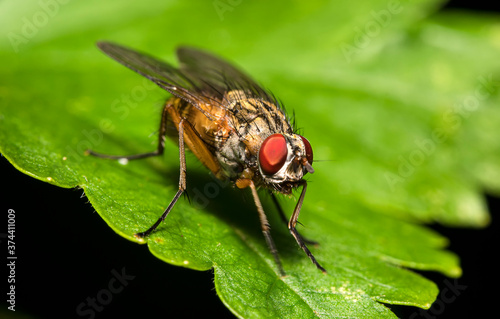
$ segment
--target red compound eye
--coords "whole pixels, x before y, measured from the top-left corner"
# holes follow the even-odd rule
[[[305,153],[308,163],[312,165],[313,161],[313,153],[312,148],[310,144],[307,139],[302,136],[300,136],[304,144],[305,148],[306,154]]]
[[[263,143],[259,151],[259,163],[263,173],[266,175],[273,175],[279,171],[282,168],[286,161],[288,152],[287,145],[285,138],[282,134],[273,134],[266,139]]]

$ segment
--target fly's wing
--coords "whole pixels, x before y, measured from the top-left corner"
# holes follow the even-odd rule
[[[196,81],[195,85],[208,94],[220,98],[224,98],[224,93],[233,90],[243,90],[247,96],[263,99],[277,105],[275,98],[253,80],[247,75],[225,61],[208,53],[193,48],[185,47],[181,47],[176,50],[180,64],[180,69],[183,74],[187,74],[192,79]]]
[[[149,79],[165,90],[176,96],[185,100],[196,107],[206,116],[212,120],[216,119],[209,111],[211,105],[217,104],[217,99],[211,96],[200,94],[202,91],[197,83],[199,81],[191,79],[191,76],[149,55],[109,42],[98,42],[97,45],[102,51],[115,60],[134,71]]]

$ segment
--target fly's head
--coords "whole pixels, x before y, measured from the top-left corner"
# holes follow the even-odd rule
[[[258,162],[259,170],[265,182],[273,184],[299,182],[305,174],[315,172],[312,167],[313,157],[313,153],[312,148],[308,140],[302,136],[297,134],[278,134],[271,135],[265,139],[260,148],[258,155]]]

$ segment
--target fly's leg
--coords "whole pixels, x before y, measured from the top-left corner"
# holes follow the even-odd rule
[[[280,217],[285,224],[288,224],[288,220],[283,210],[280,205],[278,200],[274,193],[270,192],[271,197],[279,213]],[[304,241],[304,243],[311,245],[319,245],[319,243],[317,241],[311,240],[303,236],[299,233],[297,231],[298,236]]]
[[[270,226],[264,211],[261,203],[254,183],[252,180],[247,180],[249,181],[249,185],[251,189],[255,204],[257,208],[259,215],[262,230],[266,241],[270,251],[274,258],[275,262],[277,265],[281,276],[285,276],[286,274],[283,269],[278,253],[276,246],[271,236],[270,231]]]
[[[89,150],[84,151],[86,154],[101,158],[120,160],[132,160],[145,158],[150,157],[158,156],[162,155],[164,151],[166,130],[167,130],[167,117],[168,111],[171,105],[167,103],[162,112],[159,134],[158,146],[156,150],[152,152],[131,155],[125,156],[119,156],[103,154]]]
[[[179,134],[179,147],[180,167],[179,188],[173,199],[168,206],[159,219],[147,230],[143,232],[133,235],[137,238],[141,239],[147,237],[151,233],[163,222],[174,206],[182,194],[186,189],[186,163],[185,158],[184,135],[184,119],[180,119],[178,130]]]
[[[298,201],[293,213],[288,223],[288,227],[291,233],[296,240],[299,246],[303,249],[306,254],[311,260],[316,267],[324,273],[327,271],[318,263],[313,255],[309,250],[306,245],[302,237],[300,236],[295,227],[300,213],[301,208],[304,198],[307,187],[307,182],[302,180],[302,185],[303,185],[301,194]]]

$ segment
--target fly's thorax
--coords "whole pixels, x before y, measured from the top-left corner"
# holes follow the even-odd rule
[[[292,133],[293,130],[288,120],[283,112],[274,102],[264,99],[252,96],[241,90],[232,90],[225,94],[225,107],[227,111],[228,122],[235,132],[245,144],[252,155],[257,156],[260,146],[266,137],[274,133]]]
[[[293,129],[283,111],[273,102],[255,97],[251,97],[240,90],[234,90],[226,93],[224,100],[227,126],[232,132],[223,139],[219,139],[216,155],[226,175],[232,179],[237,179],[244,169],[251,169],[261,184],[273,184],[300,181],[305,173],[313,168],[308,163],[309,170],[305,166],[307,156],[312,156],[312,151],[308,142],[301,136],[293,133]]]
[[[232,123],[234,127],[238,132],[243,133],[247,130],[254,130],[260,132],[258,135],[266,135],[264,131],[277,132],[292,132],[291,126],[282,110],[272,101],[256,97],[252,97],[241,90],[231,90],[225,96],[225,107],[232,118]]]
[[[248,156],[248,152],[244,143],[240,139],[237,134],[230,134],[223,139],[217,140],[218,147],[216,149],[215,154],[218,161],[220,165],[224,175],[228,178],[232,180],[236,180],[240,175],[246,167],[247,160]]]

